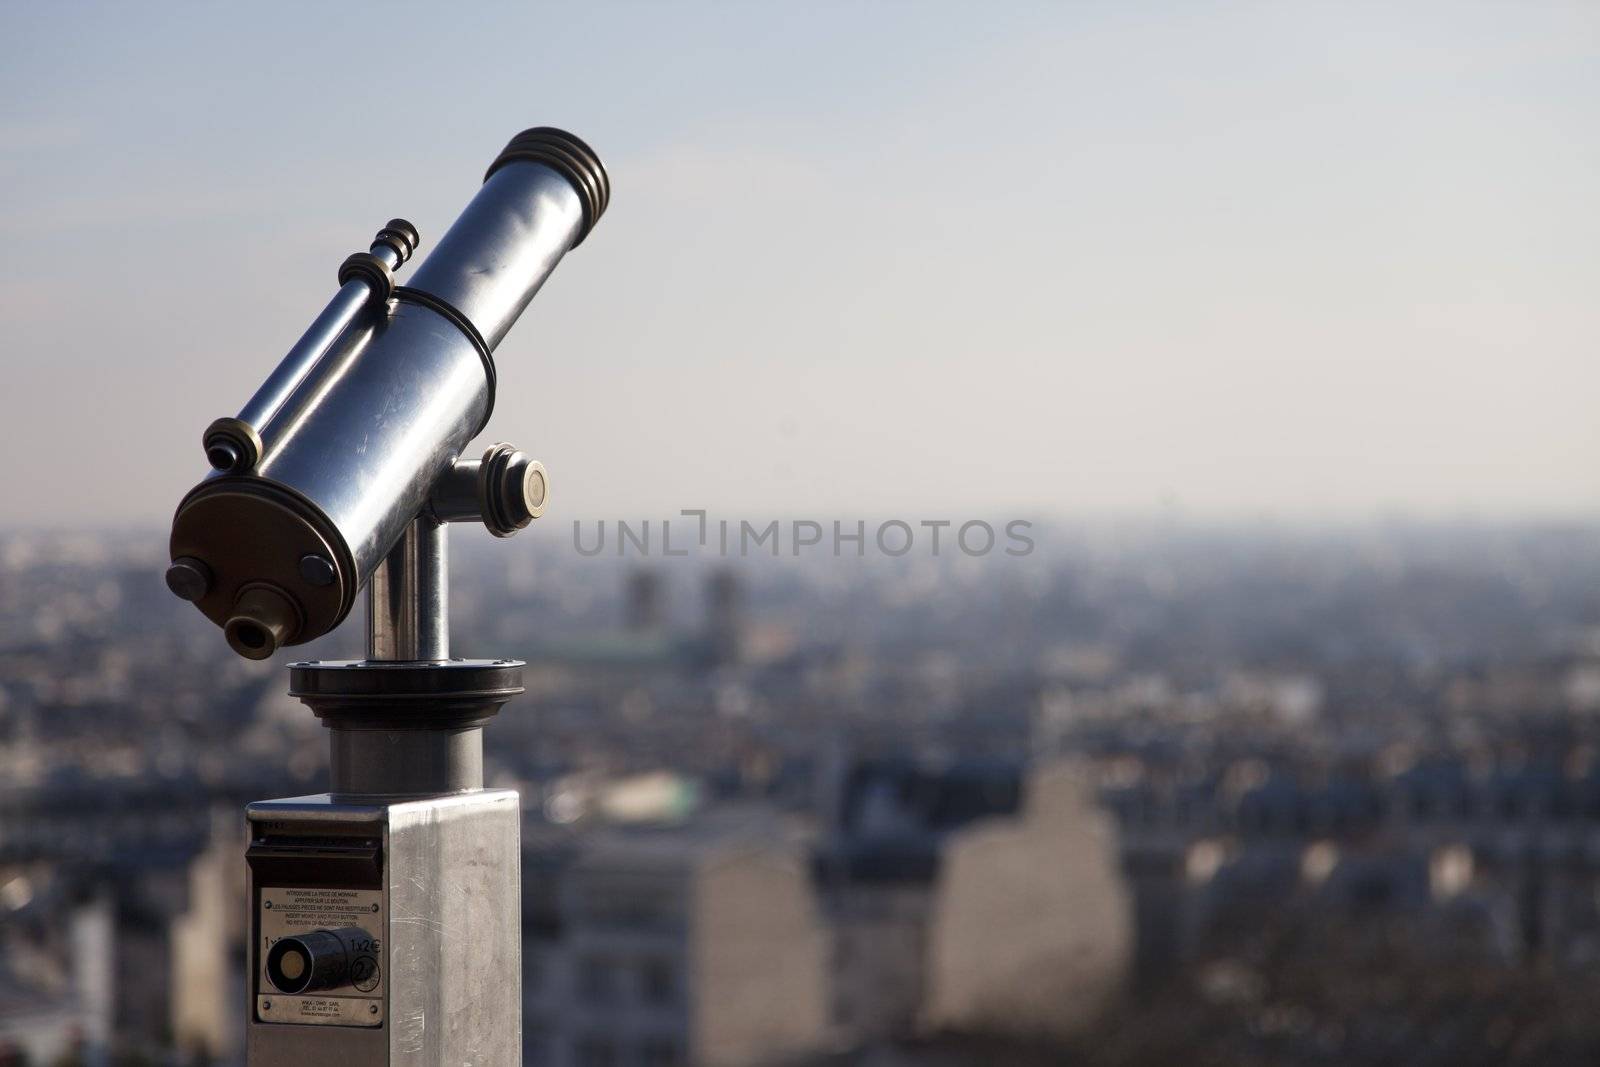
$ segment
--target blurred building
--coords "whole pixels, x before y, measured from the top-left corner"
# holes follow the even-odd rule
[[[102,1067],[109,1062],[116,1026],[115,907],[108,893],[14,870],[0,873],[0,909],[11,913],[0,932],[0,1064],[50,1064],[76,1058],[87,1067]],[[65,914],[65,924],[52,923],[50,917]]]
[[[710,661],[714,664],[738,663],[742,652],[743,624],[743,588],[739,575],[733,568],[724,566],[713,569],[706,581],[706,613],[704,641]]]
[[[236,811],[216,811],[209,846],[189,864],[187,909],[175,917],[171,926],[172,979],[171,1026],[174,1047],[186,1060],[199,1063],[232,1062],[243,1052],[243,1015],[238,1006],[247,1002],[244,888],[246,881],[242,819]]]
[[[836,1063],[898,1062],[940,1030],[950,1042],[1027,1031],[1058,1043],[1031,1060],[1009,1045],[937,1063],[1175,1063],[1188,1047],[1138,1059],[1112,1046],[1162,1029],[1147,1012],[1185,1021],[1236,1010],[1222,1062],[1370,1061],[1403,1048],[1529,1049],[1521,1063],[1600,1062],[1538,1042],[1581,1031],[1588,977],[1600,961],[1599,539],[1590,532],[1485,529],[1440,533],[1377,532],[1313,541],[1197,533],[1088,540],[1027,575],[989,561],[775,560],[772,568],[650,560],[657,580],[637,581],[638,560],[550,561],[525,585],[505,581],[535,566],[465,549],[458,560],[462,649],[527,655],[529,691],[495,721],[485,755],[489,781],[519,787],[527,801],[524,894],[530,1064],[741,1062],[819,1048]],[[236,815],[247,800],[317,792],[326,762],[324,730],[286,695],[278,667],[229,659],[209,626],[159,588],[159,545],[130,554],[123,539],[0,537],[0,1064],[27,1051],[35,1067],[66,1051],[134,1062],[238,1063],[243,904]],[[1116,843],[1109,873],[1100,816],[1044,769],[1062,755],[1087,768]],[[1131,952],[1136,980],[1099,1030],[1073,1038]],[[659,597],[670,581],[702,582],[705,614],[671,624]],[[1505,997],[1444,1003],[1431,991],[1456,979]],[[1375,1009],[1367,988],[1403,965],[1410,976]]]
[[[640,567],[628,576],[626,595],[626,626],[631,632],[654,632],[662,630],[667,623],[664,577],[660,571]]]
[[[1059,764],[1037,771],[1029,778],[1025,807],[1016,819],[982,820],[952,833],[946,845],[928,938],[928,988],[923,1021],[933,1029],[1065,1038],[1090,1026],[1115,998],[1129,972],[1133,939],[1131,905],[1121,873],[1113,823],[1098,807],[1090,782],[1076,769]]]
[[[824,902],[831,936],[830,1007],[834,1027],[853,1042],[874,1042],[913,1034],[922,1022],[929,989],[928,967],[930,928],[940,884],[942,851],[954,833],[981,820],[1014,816],[1021,808],[1022,776],[1018,766],[969,762],[934,768],[904,758],[857,761],[837,784],[836,822],[818,846],[815,861],[817,883]]]
[[[825,1039],[825,938],[800,843],[785,840],[770,812],[720,811],[680,826],[612,827],[536,844],[526,864],[532,913],[524,921],[524,1063],[554,1067],[668,1067],[684,1063],[713,1067],[754,1067],[817,1048]]]

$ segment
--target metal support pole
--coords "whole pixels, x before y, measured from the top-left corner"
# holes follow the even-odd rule
[[[337,715],[329,717],[331,783],[334,793],[383,795],[448,793],[482,788],[482,731],[480,722],[457,722],[445,717],[409,714],[404,710],[409,697],[402,683],[393,691],[395,714],[374,717],[370,711],[351,721]],[[446,527],[424,512],[410,523],[401,539],[378,566],[367,588],[368,615],[366,677],[400,679],[402,675],[381,668],[406,664],[445,664],[449,659],[448,614],[448,547]]]
[[[411,521],[400,541],[376,569],[368,585],[367,660],[375,661],[441,662],[449,659],[447,527],[425,514]]]

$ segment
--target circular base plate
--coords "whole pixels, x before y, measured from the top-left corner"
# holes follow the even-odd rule
[[[479,726],[495,715],[506,701],[523,692],[522,677],[523,660],[454,660],[435,662],[371,661],[310,661],[291,664],[290,694],[306,703],[326,726],[341,729],[456,729]]]

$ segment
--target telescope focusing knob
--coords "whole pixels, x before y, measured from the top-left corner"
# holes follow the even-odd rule
[[[508,537],[527,526],[543,512],[548,494],[548,481],[543,465],[510,445],[501,443],[491,447],[482,460],[479,474],[482,517],[486,527],[496,537]]]
[[[328,558],[315,554],[307,554],[300,559],[298,567],[301,578],[309,585],[316,587],[327,587],[337,581],[338,575],[336,567]]]
[[[509,443],[497,443],[486,450],[481,459],[459,461],[440,478],[429,498],[429,508],[438,522],[479,521],[496,537],[508,537],[527,526],[542,514],[547,503],[549,491],[548,475],[543,465]]]
[[[420,243],[420,236],[414,225],[401,217],[390,220],[376,235],[373,241],[374,250],[378,245],[385,245],[392,249],[397,258],[394,269],[404,265],[414,254]]]
[[[180,598],[192,602],[202,599],[210,589],[212,581],[211,569],[202,561],[193,557],[183,557],[173,561],[166,572],[165,578],[168,588]]]

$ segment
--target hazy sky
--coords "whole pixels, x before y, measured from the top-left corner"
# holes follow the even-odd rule
[[[612,208],[499,349],[500,405],[488,436],[525,445],[552,470],[555,515],[591,519],[707,507],[735,516],[966,516],[1008,512],[1329,515],[1596,515],[1600,498],[1600,4],[1502,4],[654,5],[143,5],[9,4],[0,9],[0,434],[0,522],[163,521],[204,467],[198,438],[213,417],[234,413],[333,291],[336,265],[395,213],[418,224],[427,254],[509,136],[530,124],[565,125],[597,147],[613,176]]]

